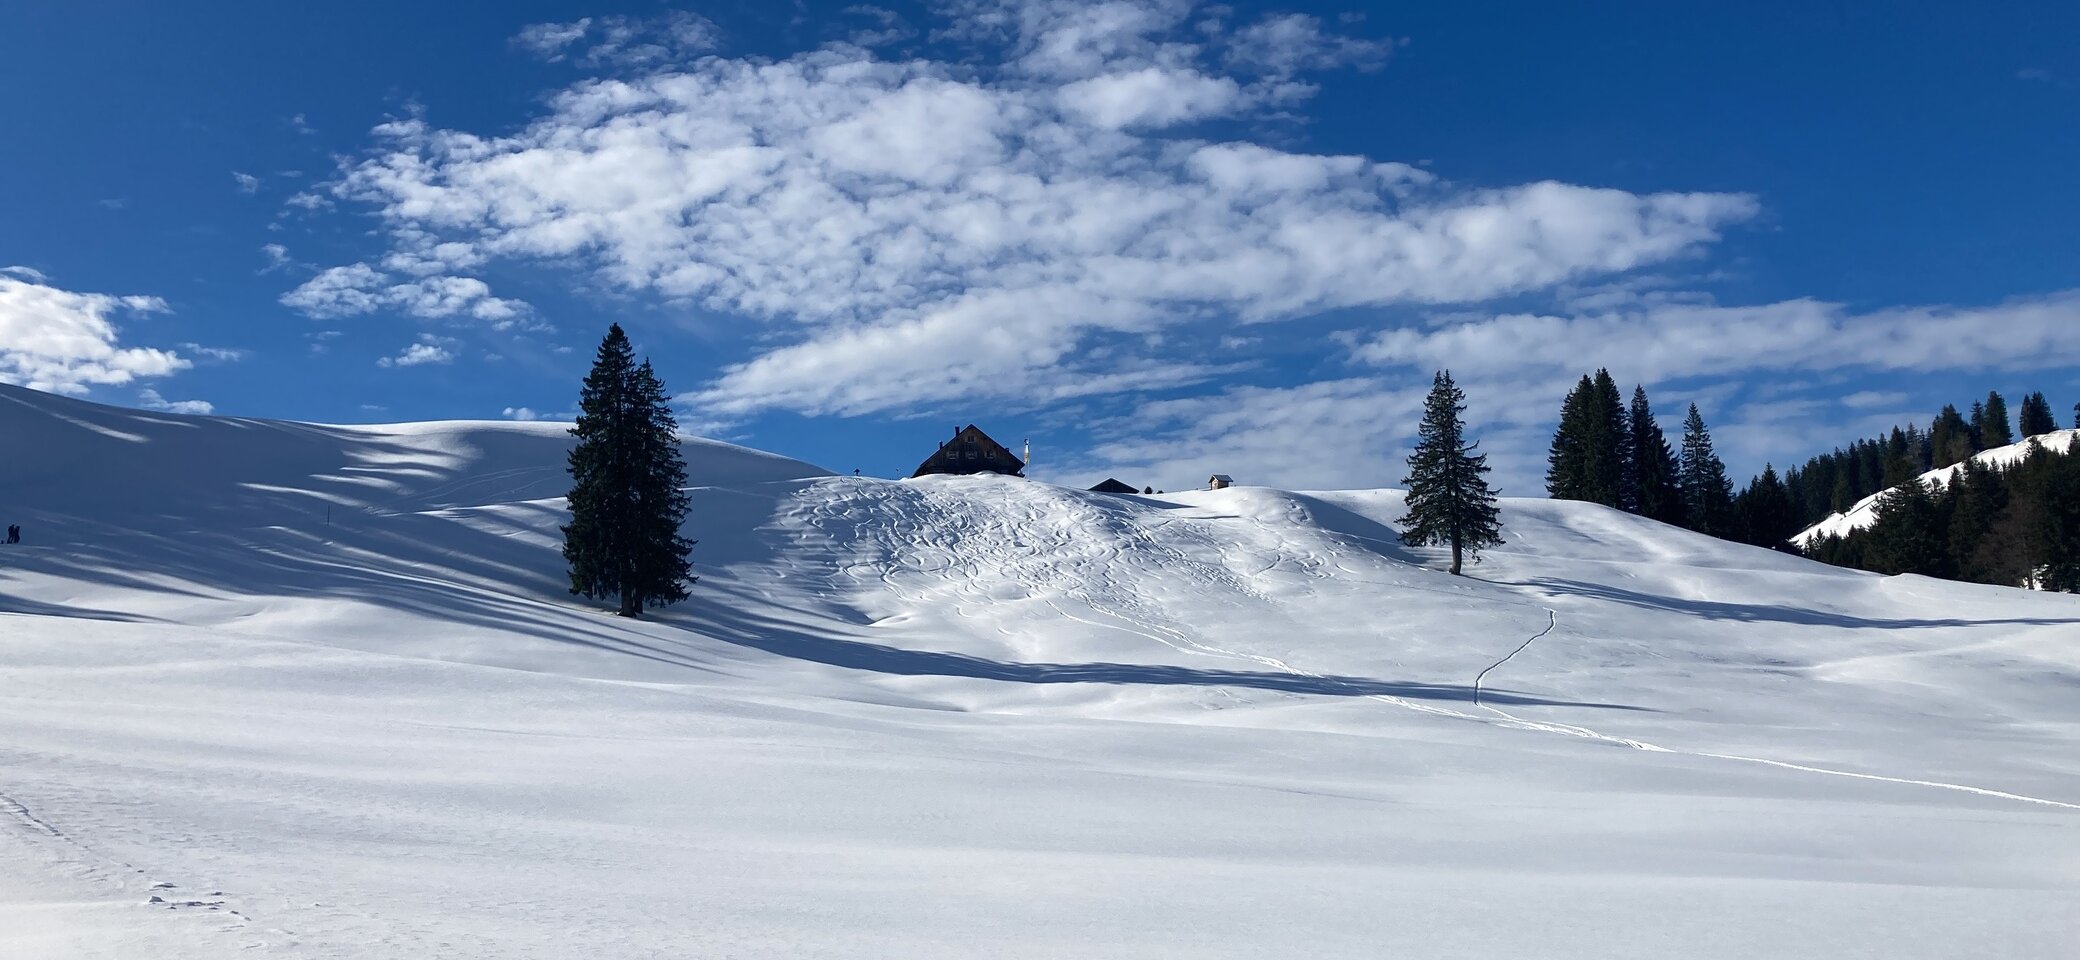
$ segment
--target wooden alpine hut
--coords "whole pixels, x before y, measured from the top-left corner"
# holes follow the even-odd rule
[[[989,472],[1021,477],[1025,462],[972,424],[955,431],[951,440],[942,443],[937,451],[922,462],[912,476],[923,476],[933,474],[952,474],[963,475]]]

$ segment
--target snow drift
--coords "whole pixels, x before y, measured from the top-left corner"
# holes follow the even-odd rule
[[[1694,535],[1585,503],[1505,500],[1505,544],[1457,579],[1395,539],[1396,491],[1292,492],[1250,487],[1163,496],[1109,496],[1005,477],[854,478],[729,444],[688,441],[699,584],[691,601],[645,622],[618,620],[567,595],[557,549],[566,438],[556,424],[469,423],[330,426],[131,412],[0,386],[0,434],[37,455],[0,462],[0,501],[27,541],[0,552],[0,950],[23,956],[601,956],[712,955],[977,956],[2050,956],[2076,941],[2071,899],[2080,862],[2080,598],[1863,574]]]

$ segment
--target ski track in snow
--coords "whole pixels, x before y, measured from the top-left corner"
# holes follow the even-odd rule
[[[1527,721],[1480,702],[1481,682],[1489,672],[1508,662],[1539,639],[1548,635],[1557,625],[1557,612],[1548,609],[1549,624],[1506,656],[1483,669],[1475,680],[1476,703],[1486,709],[1525,726],[1587,737],[1627,746],[1644,751],[1756,764],[1808,773],[1949,790],[1995,798],[2076,810],[2080,810],[2079,804],[1948,782],[1860,773],[1756,757],[1677,749],[1602,734],[1581,727],[1543,724]]]

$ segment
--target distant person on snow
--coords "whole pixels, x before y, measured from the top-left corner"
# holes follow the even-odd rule
[[[6,543],[15,544],[20,542],[20,526],[11,524],[7,529]]]

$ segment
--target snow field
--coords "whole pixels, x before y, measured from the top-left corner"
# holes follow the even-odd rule
[[[1584,504],[1507,500],[1505,544],[1457,579],[1394,540],[1397,492],[1234,490],[1117,498],[1012,478],[853,479],[729,444],[690,443],[697,567],[695,600],[647,622],[614,619],[564,594],[557,531],[564,436],[551,424],[468,423],[336,427],[135,413],[0,387],[0,424],[48,455],[0,465],[0,484],[28,542],[0,553],[0,955],[36,957],[1088,956],[2043,957],[2080,944],[2080,598],[1863,574],[1712,540]]]

